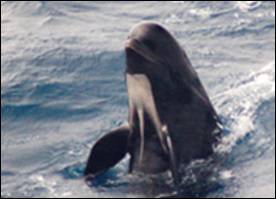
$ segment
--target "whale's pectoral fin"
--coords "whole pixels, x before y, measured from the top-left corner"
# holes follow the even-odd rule
[[[114,166],[125,157],[128,147],[128,142],[130,131],[128,126],[123,126],[110,132],[99,140],[97,142],[92,149],[89,157],[85,171],[85,176],[90,177],[94,177],[104,172]]]

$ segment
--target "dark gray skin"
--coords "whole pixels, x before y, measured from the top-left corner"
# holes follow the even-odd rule
[[[185,52],[169,32],[159,24],[146,22],[135,26],[131,31],[125,46],[126,58],[126,80],[129,99],[129,110],[128,125],[119,128],[111,132],[99,140],[92,149],[87,165],[85,175],[93,177],[107,170],[115,165],[129,152],[131,158],[130,163],[129,172],[136,172],[148,174],[155,174],[170,171],[177,185],[180,177],[178,172],[180,164],[186,164],[193,160],[206,158],[213,153],[213,146],[216,142],[219,135],[216,133],[219,128],[217,114],[212,105],[207,94],[189,60]]]

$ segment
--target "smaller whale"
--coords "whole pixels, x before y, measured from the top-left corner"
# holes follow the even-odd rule
[[[205,159],[213,153],[213,145],[218,142],[220,129],[218,116],[196,72],[192,66],[188,56],[171,34],[162,26],[156,23],[146,22],[137,25],[131,30],[125,45],[126,61],[126,69],[125,73],[129,102],[128,124],[110,132],[97,141],[90,154],[85,172],[85,176],[94,177],[106,171],[115,165],[124,158],[126,154],[130,154],[129,172],[149,174],[156,174],[170,171],[176,184],[179,184],[180,180],[179,168],[181,164],[186,164],[196,159]]]

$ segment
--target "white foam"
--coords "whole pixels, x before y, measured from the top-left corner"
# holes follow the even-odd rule
[[[208,8],[204,8],[206,9],[193,9],[189,10],[189,12],[191,15],[203,18],[207,18],[212,14],[210,9]]]
[[[237,144],[239,140],[243,138],[254,129],[254,125],[251,118],[246,116],[241,116],[241,117],[237,119],[237,120],[233,126],[233,129],[232,129],[230,134],[224,137],[223,138],[221,142],[217,147],[215,150],[218,152],[223,153],[227,153],[231,152],[232,148]]]
[[[253,10],[257,8],[261,5],[261,1],[237,1],[236,3],[236,7],[240,9],[240,10],[244,12],[249,12],[247,11]]]
[[[182,20],[175,14],[171,14],[166,20],[165,18],[165,23],[180,23],[184,20]]]
[[[221,171],[220,174],[220,178],[224,180],[230,179],[234,177],[233,171],[229,170],[223,170],[225,171]]]
[[[55,187],[57,184],[55,181],[51,180],[46,180],[44,176],[37,174],[30,176],[30,180],[34,182],[35,184],[34,186],[35,188],[38,187],[44,188],[48,192],[49,196],[51,196],[55,194]]]

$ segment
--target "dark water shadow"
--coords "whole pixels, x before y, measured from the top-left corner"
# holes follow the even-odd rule
[[[82,179],[84,175],[85,165],[84,163],[76,163],[76,164],[68,166],[69,167],[64,168],[61,172],[62,177],[67,180],[73,180]]]

